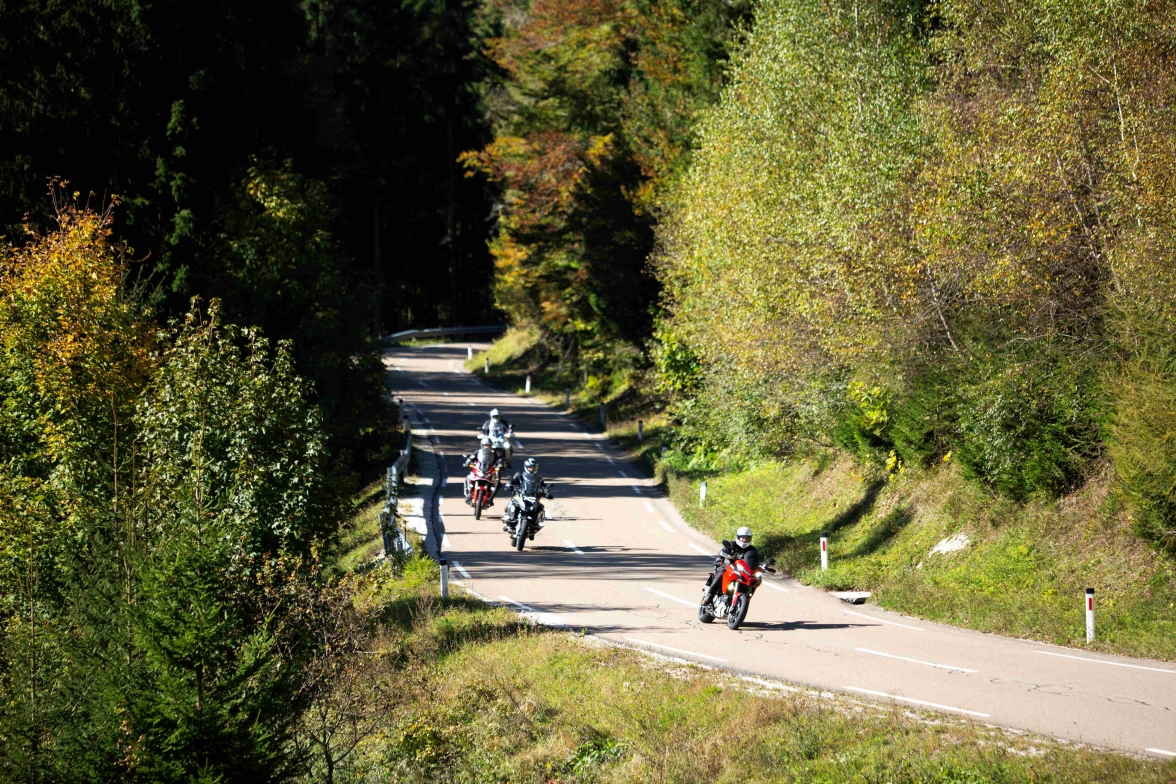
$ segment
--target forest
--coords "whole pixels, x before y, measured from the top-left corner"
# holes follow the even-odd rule
[[[126,0],[0,3],[0,702],[0,781],[335,781],[337,750],[320,721],[337,721],[357,738],[376,737],[382,709],[347,692],[375,666],[388,684],[425,683],[432,663],[466,638],[519,631],[499,616],[433,616],[430,601],[398,594],[426,569],[413,561],[353,574],[337,562],[364,493],[401,444],[398,413],[386,393],[380,339],[402,328],[507,323],[511,330],[489,354],[503,378],[535,374],[540,389],[657,425],[661,475],[688,479],[834,459],[881,483],[948,470],[999,509],[1031,509],[1105,487],[1097,516],[1116,519],[1170,572],[1176,534],[1176,30],[1170,5],[1152,0],[448,0],[315,0],[163,5]],[[404,729],[380,763],[415,781],[428,755]],[[379,642],[395,652],[375,663],[358,655]]]

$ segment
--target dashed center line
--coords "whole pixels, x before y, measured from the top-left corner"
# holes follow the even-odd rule
[[[576,547],[572,541],[568,540],[564,540],[566,545],[570,549],[575,553],[580,554],[584,554],[583,551]]]
[[[426,382],[418,380],[416,383],[423,387],[428,387],[428,385]]]
[[[977,670],[956,666],[934,663],[905,657],[862,648],[855,648],[856,651],[884,657],[923,665],[941,669],[971,673],[976,673]]]
[[[599,451],[603,451],[603,447],[598,443],[597,442],[593,442],[593,446]]]
[[[664,520],[660,520],[660,525],[668,531],[672,533],[676,533],[675,529],[669,524]],[[646,505],[649,506],[648,502]]]
[[[656,648],[705,659],[722,662],[728,661],[722,658],[659,644],[650,642],[636,638],[624,638],[628,641]]]
[[[870,695],[883,697],[913,704],[935,708],[948,711],[955,712],[982,718],[989,718],[990,714],[973,711],[953,706],[946,705],[890,694],[883,692],[865,689],[852,686],[845,686],[847,690]]]
[[[645,501],[644,506],[649,513],[653,514],[657,512],[649,501]],[[664,520],[663,523],[664,525]]]
[[[873,616],[846,610],[842,610],[843,614],[848,614],[878,622],[884,624],[891,625],[915,631],[923,631],[924,629],[886,620]]]
[[[710,557],[714,555],[714,554],[693,542],[688,542],[688,546],[689,546],[703,555]]]
[[[450,541],[446,533],[442,538],[442,546],[446,548],[450,547],[451,545]]]
[[[693,608],[699,606],[694,602],[685,600],[680,598],[653,588],[651,587],[645,586],[645,590],[649,592],[665,598]]]
[[[523,445],[521,441],[519,441],[516,439],[514,443],[515,443],[515,447],[519,449],[523,449]]]
[[[789,589],[784,588],[773,583],[765,580],[761,582],[761,586],[765,586],[774,590],[781,592],[789,592]]]
[[[609,464],[615,464],[615,461],[610,457],[606,456],[606,460],[607,460]]]
[[[642,492],[639,486],[635,485],[631,485],[631,489],[635,492],[635,494],[641,495],[643,493]]]

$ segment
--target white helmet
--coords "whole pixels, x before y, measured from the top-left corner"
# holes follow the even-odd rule
[[[736,533],[736,541],[740,546],[745,548],[751,545],[752,537],[752,533],[750,527],[744,526],[738,529]]]
[[[480,446],[488,448],[492,446],[492,441],[489,437],[483,436],[480,441]]]
[[[500,414],[497,408],[490,410],[489,416],[493,419],[499,418]]]

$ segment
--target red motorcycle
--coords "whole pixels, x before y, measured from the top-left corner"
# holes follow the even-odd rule
[[[475,519],[480,520],[483,508],[492,506],[500,483],[500,465],[496,460],[491,464],[481,461],[476,461],[470,464],[470,472],[466,481],[469,493],[468,502],[473,506]]]
[[[772,574],[776,573],[771,560],[766,560],[757,568],[753,569],[742,559],[728,557],[725,553],[716,560],[715,565],[725,562],[726,566],[721,576],[721,589],[708,601],[709,589],[715,577],[714,571],[708,577],[698,612],[699,621],[710,624],[713,620],[726,618],[728,629],[737,630],[745,620],[751,598],[762,582],[762,576],[765,571]]]

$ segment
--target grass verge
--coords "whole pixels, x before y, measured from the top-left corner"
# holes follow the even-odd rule
[[[692,524],[718,538],[730,538],[739,525],[751,525],[759,545],[802,581],[832,589],[870,590],[880,606],[934,620],[985,631],[1102,651],[1176,660],[1176,569],[1172,560],[1143,544],[1107,500],[1109,477],[1104,473],[1092,477],[1078,492],[1056,501],[1036,500],[1024,505],[1004,499],[965,479],[958,468],[948,465],[887,476],[863,475],[851,459],[824,454],[784,464],[768,464],[708,477],[707,507],[698,506],[699,477],[663,469],[672,500]],[[1092,646],[1085,643],[1084,588],[1096,588],[1098,635]],[[819,569],[819,534],[829,534],[830,569]],[[933,553],[937,545],[955,537],[959,550]]]

